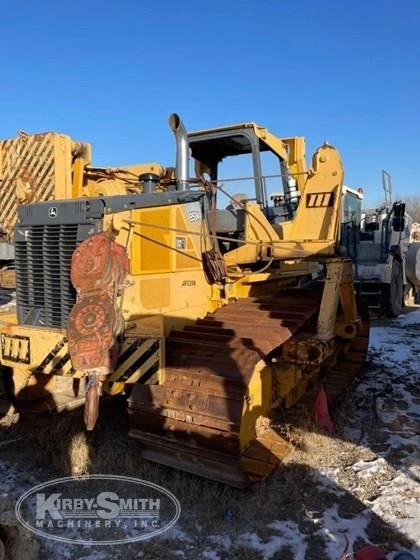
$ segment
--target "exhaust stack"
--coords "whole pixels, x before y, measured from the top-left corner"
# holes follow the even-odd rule
[[[184,191],[188,189],[189,167],[189,144],[186,130],[178,114],[172,113],[169,117],[169,125],[175,136],[177,149],[176,158],[176,172],[177,190]]]

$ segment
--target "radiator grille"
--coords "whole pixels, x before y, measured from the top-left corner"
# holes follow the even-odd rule
[[[66,327],[68,316],[76,299],[76,293],[70,281],[71,257],[78,242],[78,224],[62,224],[60,225],[33,225],[25,229],[25,239],[15,239],[16,293],[19,324],[42,325],[49,327]]]

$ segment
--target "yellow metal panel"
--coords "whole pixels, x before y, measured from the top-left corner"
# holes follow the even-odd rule
[[[344,172],[338,151],[330,145],[324,145],[314,154],[312,168],[309,172],[292,230],[290,234],[292,239],[304,243],[309,240],[330,241],[335,245],[340,221],[341,196]]]
[[[163,307],[169,307],[171,304],[171,284],[170,279],[166,277],[167,278],[155,278],[140,280],[140,296],[141,304],[145,310],[160,309]]]
[[[163,336],[163,315],[149,315],[147,316],[143,315],[139,318],[133,320],[130,314],[130,309],[125,308],[126,300],[124,302],[123,316],[126,322],[126,330],[128,338],[140,337],[138,338],[149,337],[159,337]],[[136,311],[138,315],[138,300]]]
[[[7,328],[17,324],[17,319],[15,310],[12,311],[8,310],[3,310],[5,311],[0,311],[0,327],[2,330],[6,329],[7,331]]]
[[[193,268],[191,265],[192,261],[190,256],[189,255],[182,252],[177,252],[175,256],[175,265],[176,269],[188,269]]]
[[[240,441],[242,449],[246,448],[247,444],[256,437],[256,428],[258,420],[261,418],[267,417],[271,409],[272,401],[272,380],[271,369],[261,360],[256,366],[248,385],[247,394],[244,400],[242,416],[240,427]]]
[[[28,369],[33,370],[39,368],[42,363],[51,363],[47,359],[50,354],[52,360],[63,346],[64,333],[60,330],[45,329],[21,325],[7,327],[1,327],[0,343],[1,363],[8,366],[13,367],[18,363],[27,365]],[[55,347],[58,350],[54,353]]]
[[[340,286],[342,281],[343,271],[345,265],[345,261],[339,260],[327,262],[327,272],[320,308],[317,326],[317,334],[319,338],[327,340],[333,338],[340,292]]]
[[[133,234],[131,250],[131,274],[146,274],[152,272],[169,272],[171,268],[172,251],[171,250],[173,232],[142,225],[135,225]],[[172,208],[157,208],[159,209],[136,210],[132,212],[132,219],[152,224],[171,226],[172,222],[171,216]]]

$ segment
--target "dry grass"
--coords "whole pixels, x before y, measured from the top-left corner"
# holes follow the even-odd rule
[[[322,467],[341,467],[347,464],[353,464],[359,456],[360,449],[354,442],[337,438],[337,432],[330,434],[323,432],[313,421],[308,421],[298,446],[294,446],[291,453],[285,460],[285,465],[292,465],[297,463],[304,464],[314,469]]]
[[[338,487],[326,479],[329,488],[322,488],[322,478],[319,474],[319,467],[336,467],[344,473],[352,472],[345,467],[362,458],[368,459],[376,456],[374,452],[344,438],[342,434],[344,425],[352,415],[353,404],[347,400],[335,418],[336,432],[333,436],[322,433],[305,413],[300,416],[299,429],[284,425],[283,432],[294,440],[296,444],[283,464],[270,479],[254,489],[237,490],[172,469],[142,460],[140,456],[140,443],[127,437],[127,422],[123,408],[105,407],[101,412],[100,421],[94,433],[85,433],[81,410],[53,420],[49,419],[38,429],[37,438],[45,452],[46,460],[52,459],[58,474],[80,475],[87,473],[118,474],[135,477],[162,485],[176,495],[181,503],[182,511],[180,526],[190,540],[166,540],[165,535],[150,542],[110,548],[108,553],[113,560],[135,558],[170,560],[174,559],[197,560],[203,557],[203,553],[212,549],[211,535],[227,535],[230,540],[229,550],[214,544],[220,559],[261,560],[261,552],[244,546],[238,537],[248,531],[257,534],[263,543],[280,534],[266,526],[274,520],[294,522],[302,534],[306,534],[311,546],[306,560],[318,560],[323,557],[324,545],[322,537],[312,535],[319,528],[314,526],[314,519],[329,507],[337,505],[342,516],[349,517],[358,513],[366,506],[348,490],[353,482],[345,476]],[[374,517],[372,536],[380,541],[381,532],[387,531],[389,542],[402,542],[381,522]],[[274,558],[285,560],[293,557],[286,544]],[[75,547],[71,558],[83,558],[87,552]],[[227,520],[226,511],[233,511],[233,519]],[[318,476],[319,483],[314,483],[314,473]]]

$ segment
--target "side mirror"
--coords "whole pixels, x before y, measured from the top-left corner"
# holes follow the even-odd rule
[[[393,210],[392,227],[394,232],[403,232],[405,228],[405,203],[396,202],[393,206]]]

